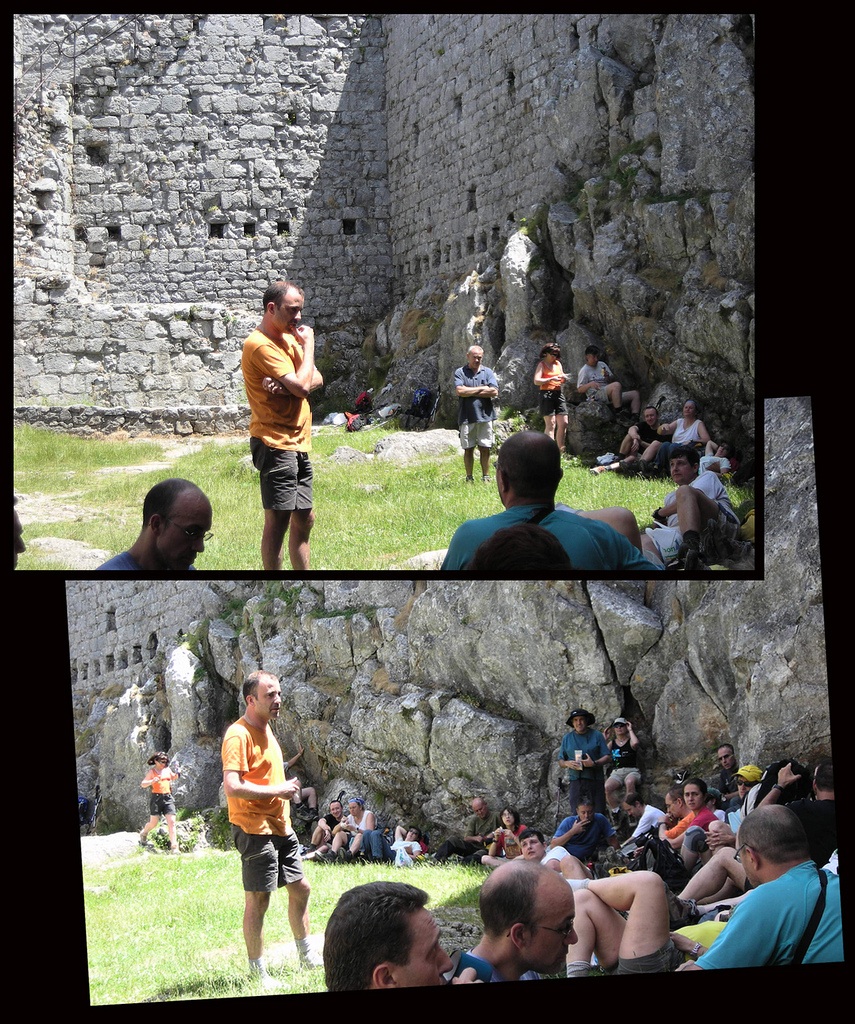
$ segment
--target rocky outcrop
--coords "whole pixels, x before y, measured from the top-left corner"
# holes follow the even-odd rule
[[[327,798],[341,791],[361,792],[386,820],[416,817],[438,833],[455,828],[473,791],[519,805],[527,820],[548,825],[554,812],[557,752],[570,706],[588,706],[601,724],[624,711],[642,739],[648,791],[661,793],[677,767],[712,775],[714,750],[722,739],[734,741],[740,760],[764,764],[785,754],[809,761],[831,750],[810,408],[808,399],[767,401],[765,578],[698,581],[455,581],[427,578],[249,581],[69,581],[67,589],[80,792],[103,788],[103,827],[136,828],[147,812],[139,783],[150,751],[166,748],[188,767],[177,791],[185,807],[215,804],[220,780],[219,746],[224,729],[240,712],[240,684],[258,666],[279,675],[287,701],[276,729],[285,750],[306,749],[298,772]]]

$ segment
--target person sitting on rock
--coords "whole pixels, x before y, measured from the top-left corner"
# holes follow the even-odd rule
[[[451,837],[440,845],[435,854],[435,860],[443,862],[453,855],[461,857],[466,863],[476,863],[488,853],[488,845],[494,839],[496,831],[502,828],[501,814],[491,811],[485,799],[477,795],[471,802],[472,814],[464,824],[463,835]]]
[[[655,458],[662,443],[671,440],[671,435],[662,435],[657,431],[660,425],[658,409],[650,404],[643,409],[641,422],[630,425],[626,435],[621,443],[619,451],[622,459],[603,466],[594,466],[590,472],[595,475],[608,471],[619,471],[628,473],[653,471],[656,467]]]
[[[577,392],[585,395],[588,400],[610,403],[615,414],[621,414],[623,404],[630,404],[630,416],[633,421],[637,419],[640,409],[640,396],[638,391],[633,390],[624,392],[621,383],[612,372],[607,364],[601,360],[601,352],[597,346],[591,345],[585,349],[585,363],[580,370],[577,379]]]
[[[565,818],[559,825],[549,844],[551,848],[563,847],[568,853],[584,863],[596,857],[597,852],[600,847],[607,845],[617,850],[620,844],[614,829],[604,814],[595,813],[591,797],[583,796],[577,805],[576,814]]]
[[[706,446],[712,442],[704,422],[699,418],[698,404],[692,399],[688,399],[683,403],[682,416],[669,423],[659,425],[656,432],[663,438],[655,458],[656,464],[662,471],[667,471],[672,451],[678,448],[694,448],[699,454],[706,454]],[[671,435],[671,441],[664,441],[664,435]]]
[[[604,732],[604,736],[612,753],[612,769],[605,782],[605,796],[610,809],[614,812],[619,809],[619,792],[624,789],[627,797],[633,795],[642,780],[638,766],[638,753],[640,742],[630,722],[626,718],[618,716]]]

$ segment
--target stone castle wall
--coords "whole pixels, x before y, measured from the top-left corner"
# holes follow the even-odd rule
[[[399,291],[437,272],[459,274],[487,251],[497,258],[507,239],[534,204],[560,195],[567,182],[555,166],[556,152],[539,128],[558,83],[557,67],[579,46],[573,15],[435,14],[385,17],[387,115],[393,258]]]
[[[240,343],[257,315],[259,297],[269,279],[288,274],[307,290],[309,320],[324,330],[379,320],[401,294],[436,271],[458,272],[486,250],[499,252],[521,211],[556,187],[552,150],[532,133],[558,57],[575,46],[574,20],[567,16],[466,15],[448,15],[302,15],[20,16],[16,19],[16,242],[19,274],[16,291],[16,401],[60,407],[83,403],[130,409],[193,402],[217,405],[244,401],[238,366]],[[198,305],[217,306],[220,317],[199,316]],[[357,353],[362,331],[357,325],[351,344]],[[393,151],[387,162],[387,130]]]
[[[386,308],[389,268],[382,42],[377,21],[366,16],[207,15],[105,16],[95,18],[59,16],[44,31],[41,17],[21,16],[23,53],[63,51],[59,65],[42,75],[60,93],[44,103],[61,147],[54,162],[72,163],[71,207],[58,221],[73,232],[73,274],[100,286],[113,302],[214,301],[256,307],[269,280],[286,275],[300,280],[312,296],[312,305],[334,311],[342,321],[377,316]],[[18,245],[25,258],[48,218],[35,216],[39,203],[64,206],[63,182],[46,178],[18,182],[22,192],[30,185],[30,211],[19,194]],[[18,120],[39,106],[39,93],[27,100],[39,73],[34,65],[20,81]],[[70,108],[62,103],[62,85],[72,77]]]

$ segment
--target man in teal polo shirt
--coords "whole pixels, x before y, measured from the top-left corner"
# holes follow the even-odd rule
[[[506,511],[489,517],[464,522],[454,533],[441,569],[446,570],[461,570],[466,568],[480,544],[502,528],[525,522],[536,522],[558,538],[568,555],[573,568],[583,570],[650,571],[664,568],[654,551],[649,559],[621,533],[609,524],[609,518],[620,519],[627,510],[611,509],[582,514],[555,503],[555,495],[562,476],[560,452],[553,439],[540,432],[521,431],[511,435],[501,446],[496,462],[496,480],[499,497]]]

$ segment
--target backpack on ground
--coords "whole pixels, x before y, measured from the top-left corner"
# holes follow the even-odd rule
[[[364,418],[358,413],[345,412],[345,416],[347,420],[346,427],[346,431],[351,432],[361,430],[365,424]]]
[[[357,413],[367,415],[373,409],[373,388],[360,392],[357,396],[354,403],[354,408]]]
[[[414,389],[412,401],[408,411],[402,419],[402,425],[404,429],[417,429],[426,430],[434,416],[439,402],[439,391],[435,394],[429,387],[419,386]]]
[[[671,846],[669,842],[655,837],[648,840],[644,846],[644,852],[633,861],[632,869],[653,871],[661,877],[668,888],[675,892],[681,891],[689,881],[690,874],[681,857]]]
[[[96,820],[101,800],[100,784],[96,784],[94,798],[90,799],[79,794],[78,797],[78,808],[80,832],[81,835],[90,835],[94,833]]]

